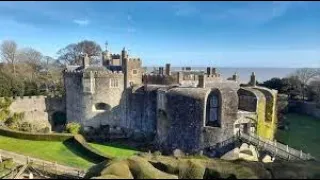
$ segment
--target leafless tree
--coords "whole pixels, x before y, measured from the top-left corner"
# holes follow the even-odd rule
[[[316,79],[310,81],[309,85],[308,86],[309,89],[313,94],[314,95],[313,100],[314,100],[318,102],[320,102],[320,78],[316,78]]]
[[[64,61],[66,65],[67,64],[81,64],[80,59],[80,55],[82,55],[86,53],[90,57],[97,56],[101,55],[101,50],[102,52],[100,45],[93,41],[85,40],[78,43],[75,43],[67,45],[65,48],[60,49],[57,53],[59,56],[59,58],[57,59]]]
[[[32,48],[25,48],[21,50],[19,54],[19,58],[21,58],[21,62],[23,62],[27,64],[35,71],[40,67],[41,62],[43,55],[38,51]]]
[[[14,74],[15,77],[16,75],[16,69],[17,53],[17,45],[15,41],[10,40],[7,40],[3,41],[0,47],[0,52],[2,60],[5,61],[12,66],[12,70]]]
[[[306,86],[307,86],[309,81],[313,78],[319,75],[320,72],[319,69],[311,68],[303,68],[296,70],[293,74],[293,76],[297,77],[300,81],[301,82],[302,96],[303,102],[305,99],[305,92]]]

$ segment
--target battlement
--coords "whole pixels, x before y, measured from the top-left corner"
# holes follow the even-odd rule
[[[129,61],[141,61],[141,59],[139,58],[129,58]]]
[[[71,71],[64,71],[64,74],[67,75],[73,75],[86,76],[90,75],[90,72],[94,72],[92,73],[94,74],[96,78],[97,77],[108,75],[108,76],[113,74],[118,75],[123,75],[123,72],[121,71],[109,71],[111,70],[104,71],[89,71],[77,70],[73,70]]]
[[[120,58],[122,56],[119,54],[110,54],[110,57],[113,58]]]
[[[143,77],[143,83],[146,84],[157,84],[168,85],[177,83],[177,79],[176,77],[171,75],[151,74],[144,74]]]
[[[92,73],[94,77],[103,77],[118,76],[122,76],[124,75],[122,71],[88,71],[83,73],[83,77],[86,78],[90,77],[91,72]]]
[[[5,98],[9,98],[9,99],[14,101],[25,100],[36,100],[50,98],[50,99],[55,98],[60,98],[64,97],[63,95],[59,94],[60,95],[52,94],[47,96],[43,95],[27,96],[20,96],[4,97],[0,97],[1,101],[2,100]]]
[[[197,81],[199,77],[197,76],[199,75],[193,74],[183,74],[183,76],[182,80],[189,81]]]

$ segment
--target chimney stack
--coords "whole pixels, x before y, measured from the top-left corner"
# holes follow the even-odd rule
[[[250,80],[250,85],[252,86],[256,86],[256,79],[255,72],[252,72],[252,74]]]
[[[207,74],[206,72],[207,76],[209,76],[211,75],[211,68],[209,67],[207,67]]]
[[[172,66],[170,64],[166,64],[166,75],[169,75],[167,76],[171,75],[171,70],[170,66]]]
[[[233,80],[237,82],[238,80],[238,76],[236,72],[232,77],[232,81]]]
[[[163,75],[163,67],[159,67],[159,74],[162,75]]]
[[[84,54],[83,58],[82,56],[83,60],[82,64],[84,69],[87,69],[85,68],[89,67],[90,61],[90,57],[89,59],[88,54]]]
[[[214,75],[215,77],[216,73],[216,68],[212,68],[211,75]]]

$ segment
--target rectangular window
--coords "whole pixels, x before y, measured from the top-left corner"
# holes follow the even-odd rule
[[[209,97],[207,105],[207,119],[206,126],[220,127],[219,116],[219,106],[218,97],[216,96],[213,96]]]
[[[117,88],[118,86],[118,80],[116,79],[110,79],[110,87],[113,88]]]
[[[90,77],[84,77],[83,80],[83,90],[85,93],[89,93],[93,94],[94,93],[95,85],[95,80],[92,70],[90,73]]]
[[[132,71],[133,74],[137,74],[137,70],[135,69],[133,70]]]

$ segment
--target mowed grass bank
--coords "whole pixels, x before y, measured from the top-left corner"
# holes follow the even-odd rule
[[[305,152],[309,153],[313,156],[319,159],[320,159],[320,119],[312,118],[314,117],[304,115],[296,114],[288,114],[286,116],[289,123],[289,130],[277,130],[276,139],[280,142],[287,144],[290,146],[299,150],[303,150]]]
[[[68,143],[53,141],[38,141],[18,139],[4,136],[0,136],[0,149],[6,150],[28,156],[45,160],[53,162],[57,162],[58,164],[65,165],[78,168],[86,169],[95,164],[80,156],[71,149],[69,147],[74,145],[68,141]],[[82,152],[77,152],[80,153]]]
[[[23,155],[41,159],[53,162],[57,162],[59,164],[83,169],[87,169],[99,162],[93,160],[84,152],[83,152],[81,147],[74,141],[69,140],[64,142],[50,141],[38,141],[18,139],[0,135],[0,149],[1,149],[17,153]],[[89,143],[92,147],[111,157],[116,157],[125,158],[133,155],[139,151],[137,151],[126,146],[117,144],[115,143],[101,144]]]
[[[101,144],[93,143],[89,143],[89,145],[96,149],[105,154],[109,157],[116,158],[126,158],[134,155],[138,153],[139,152],[137,149],[133,148],[130,147],[122,144],[116,143],[107,143]]]

